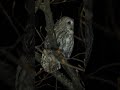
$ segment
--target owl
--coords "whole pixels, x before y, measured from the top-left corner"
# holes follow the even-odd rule
[[[63,57],[68,58],[70,57],[73,50],[74,42],[74,20],[72,18],[64,16],[65,17],[63,17],[59,20],[57,21],[54,27],[54,31],[56,40],[58,47],[61,51],[61,53],[65,56]],[[47,35],[44,43],[44,47],[45,49],[43,51],[41,60],[41,64],[45,71],[50,72],[55,71],[61,68],[60,63],[57,58],[53,55],[52,50],[53,49],[49,50],[48,49],[50,44],[48,39],[49,39]],[[54,67],[56,68],[53,68]]]
[[[46,72],[52,73],[53,72],[61,68],[61,67],[60,63],[54,55],[52,51],[53,50],[45,49],[43,51],[41,62],[42,66]]]
[[[69,58],[72,52],[74,44],[74,23],[73,19],[72,19],[68,17],[65,17],[65,16],[61,18],[56,24],[54,28],[55,34],[56,34],[57,44],[59,45],[59,49],[62,51],[63,55],[67,58]]]

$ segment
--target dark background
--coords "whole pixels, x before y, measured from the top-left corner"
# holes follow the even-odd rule
[[[119,77],[120,79],[120,64],[119,66],[120,60],[120,32],[120,22],[119,24],[120,18],[120,8],[117,0],[94,0],[93,9],[93,29],[94,37],[93,46],[90,59],[87,68],[86,67],[85,78],[86,90],[92,90],[90,89],[101,90],[117,90],[117,81]],[[29,14],[25,8],[25,3],[27,3],[23,0],[15,1],[15,5],[13,9],[13,0],[1,0],[0,3],[0,49],[2,49],[6,47],[8,47],[14,44],[18,35],[16,35],[16,32],[3,11],[5,10],[10,17],[14,24],[18,30],[20,35],[24,34],[24,30],[21,28],[26,26],[28,18],[29,18]],[[75,0],[75,1],[57,4],[52,4],[51,7],[52,8],[53,16],[55,22],[62,16],[68,16],[74,18],[75,22],[75,33],[76,35],[79,31],[79,11],[78,13],[79,8],[78,8],[81,4],[80,0]],[[1,52],[0,54],[0,84],[0,90],[6,89],[9,88],[9,90],[11,90],[14,88],[14,84],[16,69],[16,64],[10,61],[9,62]],[[42,11],[38,11],[36,17],[36,25],[38,29],[40,25],[46,26],[45,25],[44,13],[42,15]],[[89,77],[89,74],[94,72],[99,68],[105,65],[110,64],[114,64],[112,63],[117,63],[101,70],[94,74],[93,76],[98,77],[100,78],[98,79]],[[84,47],[77,44],[79,43],[75,42],[75,46],[72,55],[74,55],[79,52],[78,48],[82,47]],[[112,6],[109,5],[110,1],[112,1]],[[110,19],[114,17],[114,22]],[[1,4],[2,6],[4,8],[1,8]],[[113,84],[115,82],[116,86]],[[20,48],[19,44],[18,47]],[[106,81],[109,80],[111,81]]]

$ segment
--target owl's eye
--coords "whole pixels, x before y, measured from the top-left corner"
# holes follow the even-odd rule
[[[70,21],[67,22],[70,26],[71,22]]]

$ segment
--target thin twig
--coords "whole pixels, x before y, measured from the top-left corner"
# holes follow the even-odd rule
[[[14,29],[16,33],[18,36],[19,38],[20,36],[20,35],[17,28],[16,27],[8,14],[0,2],[0,7],[2,10],[4,14],[7,18],[11,25]]]
[[[37,29],[35,28],[36,31],[40,38],[41,38],[41,39],[43,43],[43,39]]]
[[[86,77],[89,79],[97,80],[108,84],[113,86],[117,88],[117,84],[113,82],[110,80],[106,80],[102,78],[94,76]]]
[[[84,63],[84,61],[76,58],[69,58],[72,60],[78,61]]]
[[[79,37],[75,35],[73,36],[80,41],[84,42],[84,40]]]
[[[113,66],[120,66],[120,63],[113,63],[111,64],[105,65],[99,68],[95,71],[92,73],[88,74],[88,76],[91,76],[102,70],[107,69],[105,68],[109,68]]]
[[[50,74],[48,74],[45,76],[44,77],[42,80],[41,79],[39,83],[34,86],[36,86],[40,85],[43,81],[53,76],[46,77]],[[37,82],[38,82],[38,81],[37,80]]]
[[[86,54],[84,51],[83,53],[79,53],[73,56],[72,58],[76,57],[80,55]]]

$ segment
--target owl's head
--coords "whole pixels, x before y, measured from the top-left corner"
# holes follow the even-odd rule
[[[65,16],[61,18],[57,23],[57,25],[60,25],[58,26],[64,29],[66,29],[66,32],[68,29],[68,33],[69,31],[72,35],[73,34],[74,26],[74,20],[72,18]]]

